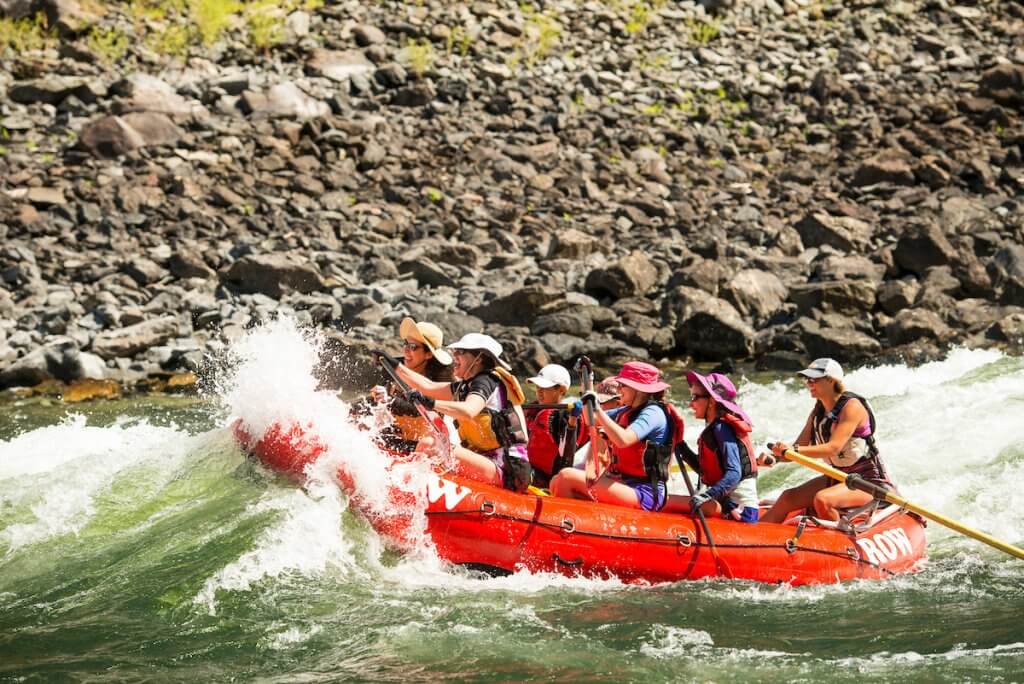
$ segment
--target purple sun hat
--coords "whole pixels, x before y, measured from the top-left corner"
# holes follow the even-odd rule
[[[737,394],[736,388],[726,375],[718,373],[710,373],[704,376],[694,371],[688,371],[686,375],[687,382],[691,387],[698,384],[721,406],[740,417],[751,426],[752,421],[747,413],[733,401]]]

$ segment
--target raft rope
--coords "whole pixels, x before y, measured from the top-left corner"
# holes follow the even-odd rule
[[[597,538],[647,543],[680,545],[684,547],[711,547],[710,543],[693,540],[685,534],[674,537],[642,537],[590,531],[577,529],[575,523],[567,517],[559,524],[498,512],[494,502],[484,501],[479,508],[445,511],[427,511],[426,516],[466,516],[479,514],[488,517],[529,524]],[[846,552],[834,551],[799,545],[799,538],[803,532],[807,520],[803,520],[798,524],[795,536],[782,544],[743,544],[715,543],[716,548],[755,549],[784,549],[790,554],[802,551],[835,557],[872,567],[889,575],[896,575],[896,573],[873,562],[862,558],[854,546],[848,547]]]

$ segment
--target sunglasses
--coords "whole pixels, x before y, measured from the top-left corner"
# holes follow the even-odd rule
[[[414,342],[404,342],[403,349],[411,351],[416,351],[422,348],[426,348],[422,345]]]
[[[693,394],[691,397],[690,404],[701,400],[706,400],[710,398],[710,395],[706,394]]]
[[[805,377],[804,379],[805,383],[809,385],[813,385],[820,381],[823,378],[815,378]]]

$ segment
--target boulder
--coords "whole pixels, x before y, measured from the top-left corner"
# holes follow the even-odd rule
[[[863,251],[870,246],[874,230],[870,223],[848,216],[833,216],[823,211],[817,211],[806,215],[794,225],[805,247],[818,247],[826,245],[843,252]]]
[[[656,267],[643,252],[635,251],[608,266],[595,269],[587,275],[584,291],[597,297],[610,297],[614,299],[643,295],[650,291],[657,284],[658,274]]]
[[[197,100],[187,98],[177,93],[174,88],[160,78],[144,73],[133,73],[111,86],[111,91],[120,97],[117,103],[118,113],[145,112],[159,113],[178,121],[182,121],[194,118],[201,119],[209,117],[209,111]]]
[[[800,341],[811,358],[829,357],[838,358],[851,362],[860,362],[871,358],[881,351],[882,345],[873,337],[852,327],[824,327],[809,318],[800,318],[795,325]]]
[[[905,232],[899,239],[893,253],[896,262],[903,270],[923,276],[929,268],[948,264],[956,259],[956,251],[939,227],[931,223],[918,225],[918,226]]]
[[[1003,63],[990,68],[982,74],[978,87],[979,93],[1009,107],[1024,108],[1024,65],[1018,64]]]
[[[250,293],[261,293],[278,300],[287,291],[307,293],[323,289],[325,285],[316,266],[291,254],[273,253],[274,254],[250,255],[240,258],[221,273],[222,280],[232,285],[241,292]]]
[[[558,258],[581,259],[587,257],[595,251],[599,243],[598,239],[574,228],[563,231],[558,231],[551,242],[547,258]]]
[[[485,322],[516,326],[532,326],[538,317],[550,310],[553,304],[560,302],[564,299],[564,293],[558,289],[541,286],[529,286],[514,291],[509,294],[496,298],[481,306],[475,308],[469,312]]]
[[[879,153],[861,163],[856,170],[851,182],[855,186],[869,186],[885,182],[897,185],[913,185],[915,181],[913,162],[913,158],[903,150],[891,149]]]
[[[454,287],[458,284],[450,272],[451,266],[447,269],[424,256],[404,260],[398,264],[398,270],[400,274],[411,274],[422,287]]]
[[[772,273],[756,269],[743,269],[725,283],[722,289],[722,297],[734,305],[740,314],[755,321],[764,321],[781,308],[788,296],[788,290],[779,278]]]
[[[1024,306],[1024,246],[1017,244],[1010,244],[999,248],[988,262],[986,269],[994,285],[1000,293],[1000,301],[1005,304]]]
[[[113,158],[143,147],[175,144],[184,134],[169,118],[162,114],[149,112],[127,114],[123,116],[105,116],[91,122],[84,127],[79,139],[80,144],[94,155],[103,158]]]
[[[675,320],[675,336],[677,347],[693,355],[718,360],[730,357],[747,357],[752,353],[755,335],[753,328],[745,322],[732,304],[716,297],[711,297],[702,291],[684,286],[674,289],[666,295],[665,305],[670,319]]]
[[[815,308],[825,311],[831,311],[852,315],[865,314],[873,309],[876,301],[876,287],[871,281],[849,279],[843,280],[805,283],[791,286],[789,292],[789,300],[796,304],[800,313],[805,315]]]
[[[346,82],[353,76],[364,75],[372,73],[376,67],[365,56],[361,50],[334,51],[316,48],[311,54],[306,63],[306,69],[310,74],[325,77],[338,82]]]
[[[32,386],[48,380],[56,379],[67,383],[85,376],[80,352],[76,343],[68,338],[59,339],[39,348],[12,362],[0,372],[0,387],[25,386]]]
[[[890,280],[883,283],[878,289],[877,300],[881,309],[888,315],[895,315],[901,311],[912,306],[916,300],[921,287],[916,279],[908,276],[898,280]]]
[[[886,327],[886,334],[890,344],[899,345],[917,341],[922,339],[942,342],[950,337],[951,331],[947,324],[934,311],[918,308],[904,309],[896,314]]]
[[[103,359],[111,359],[119,357],[130,357],[149,348],[161,345],[178,336],[179,332],[179,322],[175,317],[166,316],[160,318],[144,321],[119,329],[103,331],[97,335],[92,344],[92,352]]]
[[[329,105],[306,94],[294,82],[283,82],[275,85],[265,92],[246,91],[241,95],[240,105],[245,113],[254,116],[306,119],[317,118],[327,116],[330,112]]]

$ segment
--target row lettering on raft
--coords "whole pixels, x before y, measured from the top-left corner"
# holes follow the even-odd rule
[[[472,490],[437,476],[428,479],[427,486],[427,498],[430,503],[436,503],[443,495],[444,499],[444,505],[447,510],[453,510]]]
[[[883,531],[866,538],[858,539],[856,542],[868,560],[880,566],[888,561],[893,561],[902,555],[909,555],[913,553],[912,544],[904,530],[899,528]]]

